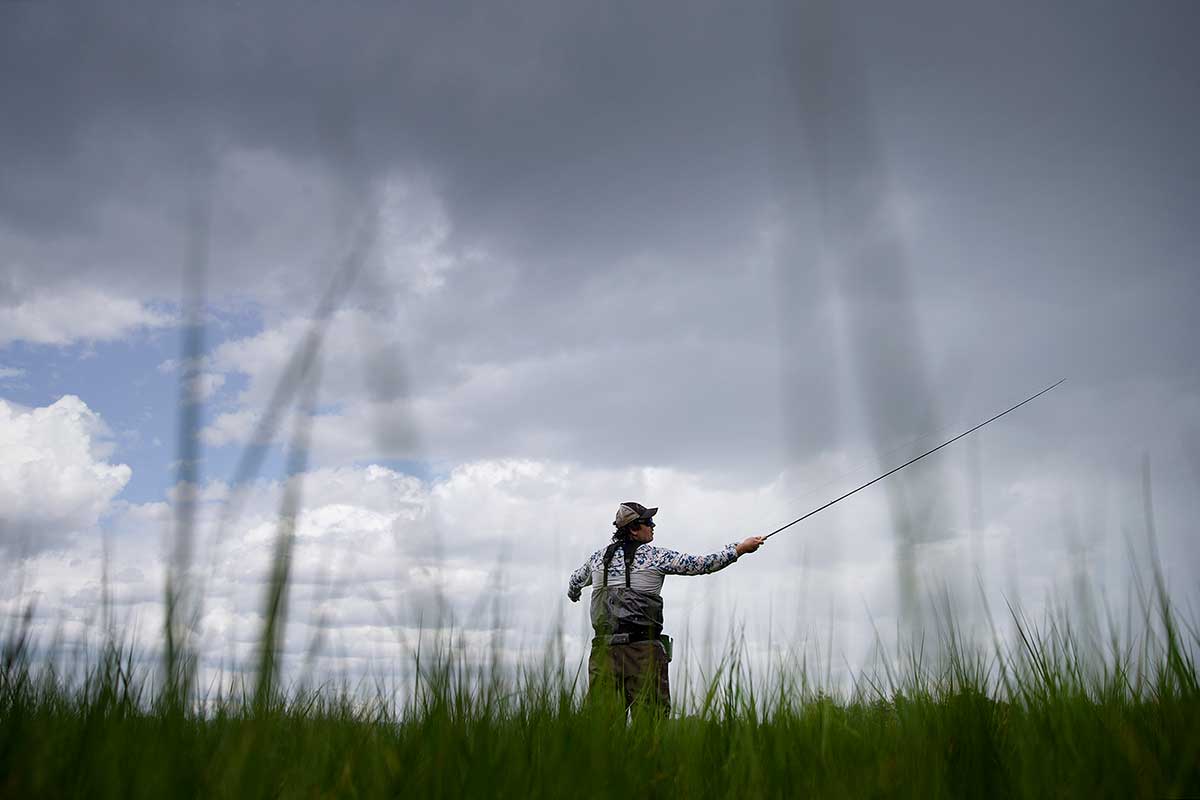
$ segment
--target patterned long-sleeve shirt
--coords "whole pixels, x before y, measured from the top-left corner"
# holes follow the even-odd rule
[[[584,586],[593,585],[591,616],[596,633],[600,635],[620,630],[647,631],[655,635],[661,633],[663,623],[661,589],[666,575],[698,575],[716,572],[737,560],[736,544],[730,544],[715,553],[698,556],[644,544],[635,551],[630,576],[630,586],[626,589],[624,554],[618,547],[608,568],[608,586],[604,586],[604,549],[596,551],[570,577],[567,595],[573,602],[579,600]]]

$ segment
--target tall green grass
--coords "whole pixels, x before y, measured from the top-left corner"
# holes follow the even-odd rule
[[[938,646],[914,645],[856,675],[854,689],[841,691],[813,677],[803,664],[780,663],[766,676],[754,676],[737,645],[676,704],[686,710],[668,719],[582,699],[584,677],[554,659],[515,673],[468,661],[460,647],[445,646],[413,652],[414,685],[398,697],[389,686],[262,690],[263,680],[254,678],[180,706],[169,682],[155,682],[130,648],[111,641],[88,664],[82,679],[69,680],[36,656],[25,621],[7,634],[0,688],[0,795],[7,797],[122,797],[527,796],[842,797],[887,796],[955,797],[1094,796],[1184,797],[1200,795],[1200,695],[1193,656],[1200,642],[1196,629],[1176,620],[1162,595],[1143,634],[1114,636],[1101,651],[1084,642],[1061,615],[1036,626],[1011,609],[1019,644],[980,649],[944,614],[938,618]]]

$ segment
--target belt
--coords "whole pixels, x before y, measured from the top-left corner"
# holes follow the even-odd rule
[[[595,636],[592,641],[593,646],[608,645],[608,646],[638,643],[645,641],[659,641],[663,639],[663,635],[652,634],[644,632],[638,633],[621,633],[605,636]]]

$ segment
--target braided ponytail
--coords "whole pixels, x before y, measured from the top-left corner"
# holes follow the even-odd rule
[[[630,534],[636,522],[619,528],[614,534],[614,541],[605,549],[603,563],[603,585],[607,587],[608,579],[608,570],[617,549],[621,549],[623,553],[625,573],[625,584],[628,589],[630,585],[631,573],[635,551],[642,544],[632,539]]]

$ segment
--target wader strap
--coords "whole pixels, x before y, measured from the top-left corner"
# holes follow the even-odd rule
[[[608,583],[608,568],[617,549],[622,547],[624,559],[625,583],[626,588],[631,588],[631,574],[634,553],[641,543],[625,540],[610,544],[606,549],[602,566],[602,586],[607,589]]]

